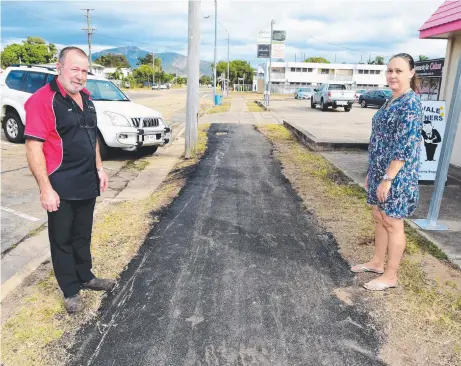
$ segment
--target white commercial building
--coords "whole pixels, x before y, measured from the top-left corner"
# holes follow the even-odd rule
[[[332,64],[316,63],[294,62],[272,62],[271,69],[272,67],[271,81],[273,93],[293,93],[298,87],[307,85],[318,86],[324,83],[337,81],[348,82],[355,88],[366,89],[381,88],[386,86],[386,65],[354,64]],[[259,67],[255,74],[253,84],[254,89],[261,93],[264,91],[264,82],[265,70],[269,70],[269,62],[265,66]]]

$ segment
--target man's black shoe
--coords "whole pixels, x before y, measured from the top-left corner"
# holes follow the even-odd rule
[[[83,302],[80,295],[78,293],[77,295],[70,297],[64,299],[64,304],[65,308],[69,314],[72,314],[80,312],[83,310]]]
[[[82,288],[85,289],[93,290],[98,291],[111,291],[114,287],[116,283],[116,280],[97,278],[96,277],[94,278],[88,282],[82,284]]]

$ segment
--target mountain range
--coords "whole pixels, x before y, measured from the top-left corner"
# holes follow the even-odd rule
[[[156,53],[154,57],[160,58],[162,62],[163,71],[170,73],[174,73],[180,76],[187,76],[187,56],[172,52],[166,52],[164,53]],[[131,67],[134,68],[138,67],[137,62],[138,62],[138,58],[143,57],[150,52],[139,48],[135,46],[123,46],[104,50],[92,54],[92,61],[96,60],[99,56],[110,54],[108,53],[125,55]],[[212,76],[212,70],[211,63],[206,61],[200,61],[200,74],[203,75]]]

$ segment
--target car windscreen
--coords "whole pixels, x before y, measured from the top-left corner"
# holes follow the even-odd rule
[[[105,80],[99,80],[91,79],[87,80],[87,84],[86,88],[90,91],[92,100],[95,101],[130,101],[112,82]]]
[[[300,91],[303,92],[310,92],[313,90],[310,88],[301,88]]]
[[[330,84],[329,86],[329,90],[349,90],[349,89],[348,85],[340,84]]]

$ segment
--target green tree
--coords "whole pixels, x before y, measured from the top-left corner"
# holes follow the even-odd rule
[[[202,84],[207,85],[212,84],[212,78],[206,75],[202,75],[199,80],[200,84]]]
[[[138,60],[137,64],[138,66],[145,65],[151,65],[152,67],[152,57],[153,59],[152,53],[148,53],[143,57],[139,57]],[[160,71],[159,72],[163,70],[162,63],[161,59],[157,57],[155,59],[155,65],[156,71]]]
[[[314,56],[316,57],[310,57],[304,60],[304,62],[309,63],[320,63],[331,64],[329,63],[331,62],[324,58],[319,56]]]
[[[424,61],[429,60],[429,57],[425,55],[419,55],[418,57],[418,61]]]
[[[247,84],[252,83],[254,70],[251,66],[249,62],[242,60],[232,60],[229,65],[230,77],[230,84],[237,84],[239,78],[245,77],[245,83]],[[217,65],[217,75],[218,79],[221,74],[223,73],[227,79],[227,62],[223,61],[219,61]],[[212,69],[214,66],[212,64]]]
[[[178,76],[177,79],[177,84],[186,85],[187,83],[187,79],[186,77]]]
[[[55,44],[47,44],[41,37],[29,37],[20,44],[16,43],[6,46],[0,54],[1,62],[2,67],[7,67],[13,64],[16,64],[20,62],[26,64],[39,64],[55,62],[57,51]]]
[[[95,60],[94,62],[103,66],[107,67],[126,68],[130,68],[130,65],[128,60],[125,55],[109,53],[105,55],[102,55]]]
[[[141,83],[148,82],[149,84],[152,83],[153,69],[152,65],[141,65],[133,71],[133,75],[137,83]]]

